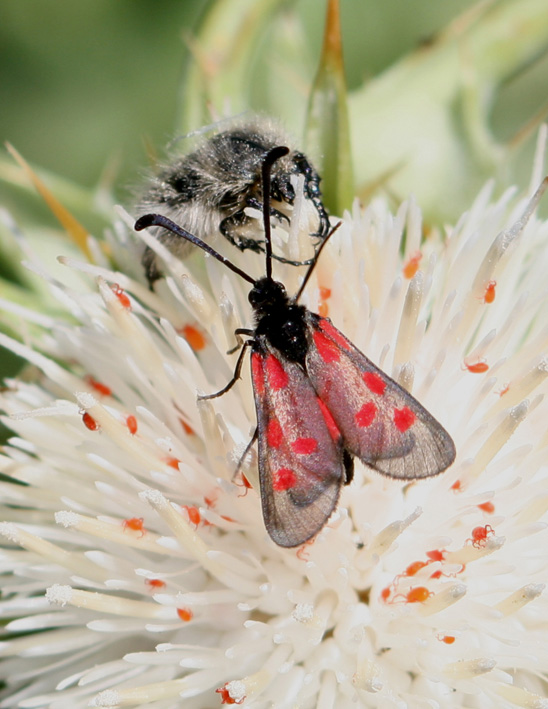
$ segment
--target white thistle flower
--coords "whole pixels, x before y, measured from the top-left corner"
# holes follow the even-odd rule
[[[36,375],[9,382],[0,397],[6,424],[15,432],[1,457],[3,594],[0,609],[4,624],[2,707],[69,709],[92,707],[208,708],[233,703],[256,709],[271,707],[483,708],[547,707],[548,605],[543,589],[548,573],[546,418],[548,225],[533,214],[540,195],[517,199],[512,189],[493,201],[489,185],[443,241],[432,234],[421,247],[421,212],[411,199],[392,216],[383,200],[353,211],[324,251],[302,301],[313,310],[326,313],[359,348],[407,387],[452,434],[459,452],[455,465],[437,478],[407,486],[381,477],[357,463],[354,482],[343,491],[338,509],[313,543],[298,551],[276,547],[263,528],[253,455],[243,468],[253,491],[231,477],[255,425],[249,373],[223,397],[197,404],[196,392],[215,392],[229,380],[236,356],[224,353],[234,345],[234,328],[250,324],[246,283],[202,253],[181,265],[145,234],[143,238],[165,258],[171,275],[153,292],[123,273],[64,259],[71,286],[43,273],[67,316],[56,318],[2,303],[23,322],[21,343],[2,335],[0,343],[29,361]],[[124,227],[118,225],[111,249],[130,274],[139,272],[138,256]],[[295,258],[308,238],[296,208],[289,237],[277,227],[277,247]],[[230,256],[254,277],[262,274],[265,262],[259,255],[232,251]],[[295,292],[301,270],[275,263],[275,276]]]

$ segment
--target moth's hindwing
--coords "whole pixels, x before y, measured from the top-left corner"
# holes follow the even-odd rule
[[[335,508],[345,476],[341,435],[326,407],[319,399],[310,381],[300,366],[281,357],[265,338],[259,336],[254,343],[251,357],[253,386],[257,416],[259,469],[262,505],[265,524],[272,539],[281,546],[292,547],[302,544],[320,531]]]
[[[451,465],[455,457],[455,446],[450,436],[416,399],[378,368],[336,329],[329,320],[307,312],[309,345],[306,361],[306,369],[313,387],[330,412],[342,435],[345,449],[367,465],[388,476],[401,479],[416,479],[437,475]]]

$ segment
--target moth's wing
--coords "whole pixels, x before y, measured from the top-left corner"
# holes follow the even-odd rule
[[[455,446],[450,436],[419,402],[377,367],[351,343],[325,318],[308,313],[309,348],[306,360],[307,373],[317,393],[329,410],[342,434],[345,449],[376,470],[393,478],[412,479],[428,477],[440,473],[452,464],[455,458]]]
[[[298,365],[286,360],[262,338],[257,338],[251,355],[252,375],[258,427],[258,451],[261,497],[265,526],[272,539],[280,546],[291,547],[300,545],[318,533],[325,524],[335,508],[345,476],[345,469],[341,436],[330,415],[320,400],[302,368]]]

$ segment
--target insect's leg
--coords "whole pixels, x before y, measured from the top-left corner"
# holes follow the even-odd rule
[[[343,449],[343,462],[345,473],[345,479],[344,484],[346,485],[350,484],[353,478],[354,470],[354,459],[347,449]]]
[[[246,225],[252,220],[242,211],[225,218],[220,222],[219,229],[223,236],[233,245],[242,251],[249,249],[255,252],[263,252],[262,242],[252,238],[243,237],[235,233],[237,229]]]
[[[312,201],[318,214],[319,223],[317,232],[311,235],[319,237],[322,241],[327,236],[330,226],[328,215],[321,197],[320,182],[321,178],[303,153],[295,153],[294,158],[295,162],[298,166],[300,171],[305,177],[305,183],[304,188],[305,196]]]
[[[258,437],[258,427],[256,427],[252,437],[245,449],[239,460],[234,473],[233,478],[239,473],[243,463],[247,455],[256,441]]]
[[[157,266],[157,258],[155,253],[151,248],[147,246],[144,251],[141,259],[141,263],[144,269],[148,284],[149,290],[154,291],[154,282],[163,277]]]
[[[253,340],[247,340],[243,345],[234,371],[234,375],[225,387],[219,391],[213,394],[199,396],[197,400],[207,400],[219,397],[228,392],[239,379],[245,353],[247,347],[253,343]]]
[[[238,350],[244,344],[239,335],[247,335],[251,337],[254,335],[254,331],[246,328],[237,328],[234,333],[236,337],[237,343],[234,347],[227,351],[228,355],[232,354]]]
[[[251,195],[246,198],[246,205],[255,209],[262,211],[263,207],[262,201],[258,199],[252,195]],[[287,215],[280,211],[270,206],[270,216],[275,218],[281,221],[286,221],[289,225],[290,219]]]

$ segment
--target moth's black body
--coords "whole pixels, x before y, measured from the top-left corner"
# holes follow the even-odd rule
[[[262,180],[265,194],[263,208],[267,262],[266,277],[255,280],[195,236],[160,215],[151,214],[141,217],[134,226],[138,230],[151,226],[164,227],[208,252],[252,285],[248,298],[254,312],[255,328],[238,330],[236,334],[249,336],[246,346],[251,346],[251,372],[256,409],[261,499],[266,529],[273,540],[282,547],[297,547],[316,535],[323,527],[336,507],[342,485],[352,479],[354,456],[379,473],[401,480],[414,480],[439,474],[455,461],[455,447],[449,435],[419,402],[377,367],[326,319],[297,303],[326,241],[322,242],[298,292],[290,299],[282,283],[273,280],[270,235],[270,169],[289,151],[279,146],[269,152],[262,165]],[[222,391],[202,398],[213,398],[227,392],[239,378],[243,357],[242,350],[232,379]]]
[[[166,166],[152,180],[137,208],[142,212],[155,211],[167,216],[188,231],[206,241],[213,235],[220,232],[228,241],[241,250],[264,251],[264,243],[250,235],[249,227],[254,220],[244,213],[247,207],[262,209],[263,201],[261,172],[265,157],[271,149],[287,140],[278,127],[267,120],[255,120],[219,133],[201,144],[197,149]],[[268,201],[278,203],[282,210],[284,205],[294,206],[295,191],[290,178],[302,175],[304,179],[304,195],[313,205],[317,214],[317,226],[311,235],[322,239],[328,234],[329,224],[327,214],[321,198],[320,177],[306,156],[298,150],[291,150],[273,166]],[[159,229],[156,235],[172,252],[181,257],[187,256],[191,248],[188,242],[165,229]],[[161,276],[155,253],[147,247],[142,260],[150,287]],[[270,207],[270,215],[283,219],[289,219],[284,212]],[[279,256],[280,261],[291,262]]]

